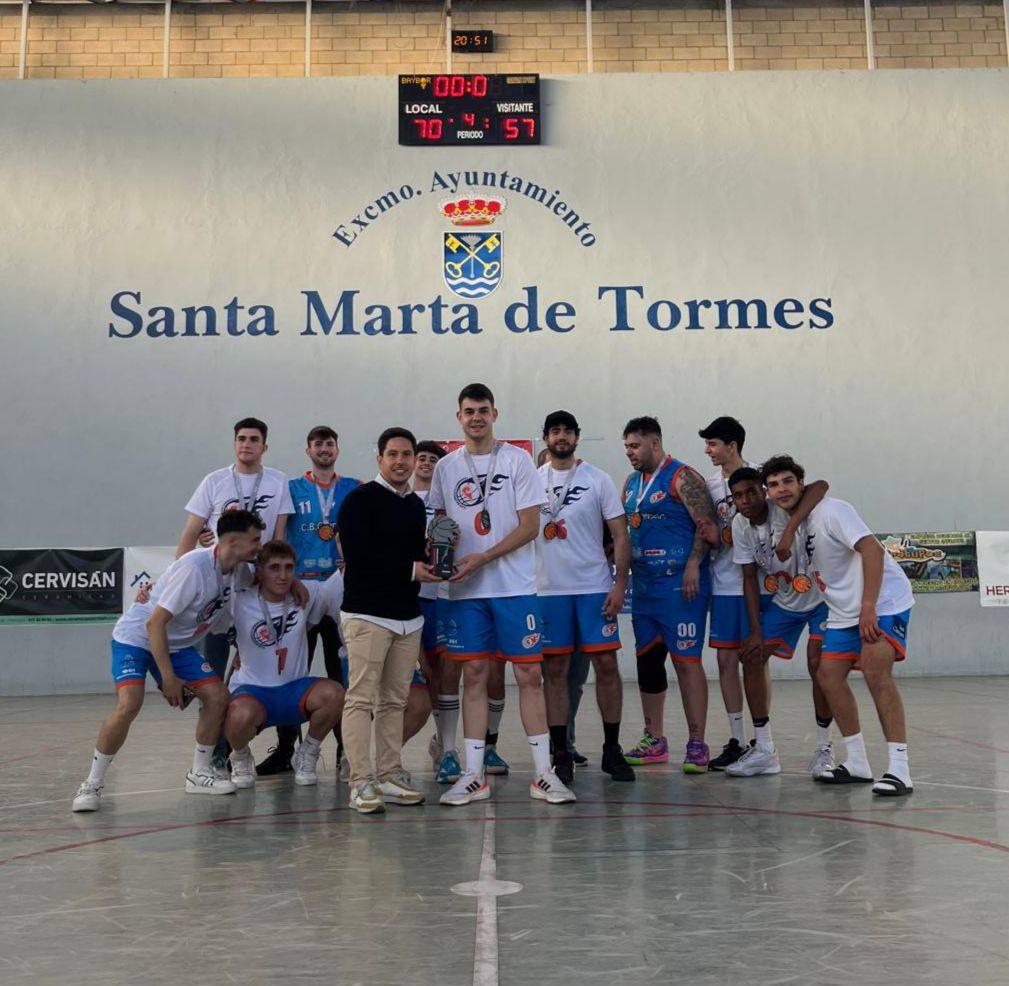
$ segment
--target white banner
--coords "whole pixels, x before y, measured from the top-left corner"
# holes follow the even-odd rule
[[[979,588],[980,604],[984,607],[1009,606],[1009,531],[976,531],[976,543],[979,577]]]
[[[129,608],[142,586],[154,582],[175,559],[175,546],[136,546],[124,548],[123,591],[123,611]]]

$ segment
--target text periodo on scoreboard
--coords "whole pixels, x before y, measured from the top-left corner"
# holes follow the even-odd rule
[[[399,75],[399,144],[407,146],[518,145],[537,145],[541,143],[539,80],[537,74],[442,74],[438,75]]]

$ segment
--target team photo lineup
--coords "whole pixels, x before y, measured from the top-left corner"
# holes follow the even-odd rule
[[[807,482],[803,464],[784,451],[758,464],[745,458],[746,429],[731,415],[676,427],[677,453],[666,447],[657,417],[635,417],[606,441],[621,442],[631,471],[619,481],[579,456],[580,424],[571,411],[544,409],[540,458],[494,434],[498,413],[491,388],[473,382],[457,395],[458,448],[416,436],[406,427],[388,427],[377,436],[377,474],[360,480],[338,475],[339,437],[336,428],[318,424],[306,434],[307,471],[295,480],[264,464],[269,427],[252,416],[234,424],[234,462],[205,476],[187,503],[175,560],[117,620],[109,647],[117,703],[100,727],[89,772],[73,799],[73,812],[98,811],[111,764],[143,706],[149,675],[170,707],[198,704],[193,762],[184,779],[187,794],[230,795],[255,786],[258,777],[292,774],[295,785],[317,785],[322,744],[333,732],[348,806],[363,815],[425,803],[423,788],[403,766],[403,747],[434,718],[427,754],[444,806],[463,806],[492,796],[488,776],[509,774],[511,751],[497,749],[510,663],[532,762],[529,797],[552,805],[576,802],[576,767],[597,766],[614,783],[635,782],[635,769],[680,760],[684,774],[719,772],[742,779],[782,772],[772,732],[770,663],[797,658],[804,636],[816,741],[808,751],[810,779],[822,785],[866,784],[877,797],[912,794],[904,710],[892,666],[905,658],[913,596],[910,581],[849,502],[830,496],[829,477]],[[849,674],[863,674],[889,753],[884,771],[870,765]],[[634,647],[644,730],[639,740],[621,734],[623,688],[618,660],[622,644]],[[602,750],[578,749],[575,719],[591,666],[603,736]],[[726,741],[708,743],[709,686],[701,661],[705,642],[716,652]],[[683,708],[683,725],[666,722],[667,661],[672,664]],[[249,743],[265,730],[273,750],[257,764]],[[704,453],[712,466],[707,478],[685,461]],[[633,641],[621,640],[618,616],[629,610]],[[314,657],[326,675],[310,675]]]

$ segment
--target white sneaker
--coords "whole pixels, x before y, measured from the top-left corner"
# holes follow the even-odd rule
[[[743,777],[750,776],[779,774],[781,770],[780,760],[776,751],[773,747],[769,749],[754,744],[746,750],[741,758],[725,768],[725,773],[730,776]]]
[[[360,813],[381,813],[385,812],[385,806],[374,782],[369,780],[360,786],[351,789],[349,803],[349,807]]]
[[[425,798],[423,794],[412,787],[412,779],[407,771],[400,771],[378,783],[378,790],[384,802],[400,805],[419,805],[424,803]]]
[[[534,799],[547,801],[548,803],[555,804],[573,802],[577,800],[575,794],[561,782],[553,770],[549,770],[540,774],[530,785],[530,796]]]
[[[294,769],[294,780],[297,785],[308,786],[317,785],[319,780],[317,770],[318,756],[310,755],[303,744],[299,744],[292,758],[292,765]]]
[[[815,779],[832,770],[835,766],[834,757],[834,748],[832,742],[828,742],[827,744],[818,748],[814,756],[810,761],[808,765],[808,772]]]
[[[439,771],[443,754],[442,747],[439,735],[436,730],[430,739],[428,747],[428,755],[432,762],[432,767],[435,774]]]
[[[104,786],[100,784],[93,784],[86,779],[80,786],[73,801],[72,812],[88,812],[97,811],[100,806],[100,798]]]
[[[243,751],[232,751],[230,758],[231,764],[231,780],[237,789],[246,789],[254,787],[256,776],[255,763],[251,751],[248,747]]]
[[[212,767],[198,771],[191,770],[187,773],[185,791],[190,794],[221,795],[234,794],[237,789],[235,784],[229,779],[225,780],[217,777]]]
[[[463,806],[475,801],[490,799],[490,789],[489,784],[485,776],[479,776],[469,773],[464,773],[456,783],[440,797],[440,804],[454,806]]]

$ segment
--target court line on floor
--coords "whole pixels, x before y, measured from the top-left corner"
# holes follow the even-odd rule
[[[473,986],[498,986],[499,975],[497,897],[493,892],[483,892],[478,897],[474,955]],[[484,831],[481,859],[478,881],[487,884],[496,880],[495,834],[496,830],[496,815],[493,805],[489,805]]]
[[[759,815],[816,819],[853,824],[873,826],[942,838],[1009,854],[1009,846],[992,841],[931,828],[907,825],[875,819],[848,817],[838,813],[689,803],[639,802],[635,805],[696,808],[700,817]],[[149,826],[138,830],[60,845],[13,855],[0,860],[0,866],[70,850],[84,848],[145,835],[244,822],[269,817],[279,818],[303,812],[287,810],[270,813]],[[631,819],[684,817],[683,813],[667,812],[606,812],[598,814],[577,814],[559,813],[552,815],[494,816],[494,821],[529,823],[550,821],[627,820]],[[488,824],[488,818],[431,818],[421,815],[385,818],[379,824]],[[333,812],[347,812],[347,808],[334,807],[327,809],[305,809],[303,813]]]

